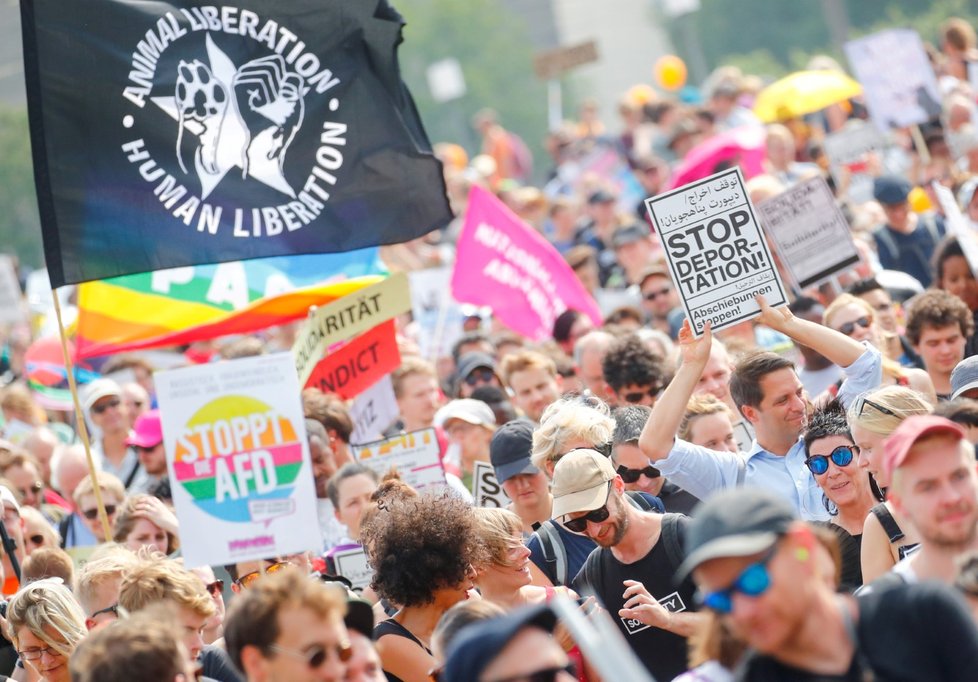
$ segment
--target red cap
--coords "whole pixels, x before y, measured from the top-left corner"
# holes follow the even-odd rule
[[[932,415],[919,415],[906,418],[890,436],[884,440],[883,445],[884,452],[883,467],[887,476],[892,477],[893,471],[903,464],[909,452],[918,440],[926,436],[941,434],[951,436],[960,441],[966,437],[966,433],[962,427],[946,418]]]
[[[146,412],[138,417],[134,425],[133,431],[127,440],[127,445],[145,448],[153,448],[163,441],[162,428],[159,410],[155,409]]]

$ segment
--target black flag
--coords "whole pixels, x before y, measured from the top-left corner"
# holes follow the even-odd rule
[[[204,4],[180,0],[22,0],[23,32],[33,153],[47,265],[53,286],[174,267],[280,255],[345,251],[367,246],[408,241],[446,224],[451,218],[441,172],[396,61],[404,21],[385,0],[241,0],[232,4]]]

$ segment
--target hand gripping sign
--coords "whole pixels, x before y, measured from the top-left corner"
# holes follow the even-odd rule
[[[174,501],[181,528],[181,545],[188,565],[217,565],[295,553],[314,548],[317,540],[304,529],[317,527],[316,501],[302,410],[292,355],[282,353],[160,372],[155,375]]]
[[[707,320],[715,331],[756,317],[760,311],[754,297],[760,293],[773,308],[787,303],[784,287],[744,187],[743,177],[738,167],[646,200],[646,204],[665,249],[670,269],[695,335],[700,335]]]

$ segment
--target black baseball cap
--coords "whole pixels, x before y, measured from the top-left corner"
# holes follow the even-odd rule
[[[749,487],[740,487],[716,494],[695,508],[685,537],[685,548],[686,558],[677,572],[677,580],[683,579],[700,564],[713,559],[729,557],[744,557],[759,553],[770,547],[787,532],[797,517],[792,506],[783,498],[759,488]]]
[[[496,366],[495,360],[492,356],[482,352],[474,351],[465,354],[460,358],[457,373],[458,380],[463,380],[476,369],[484,367],[496,372]]]
[[[531,463],[533,423],[525,419],[515,419],[504,424],[496,430],[490,442],[490,461],[494,469],[497,482],[501,484],[516,475],[541,473],[539,469]]]
[[[556,624],[556,615],[546,603],[516,610],[506,615],[474,623],[462,629],[449,648],[445,667],[440,678],[444,682],[469,682],[476,680],[522,629],[529,627],[535,627],[552,634]]]

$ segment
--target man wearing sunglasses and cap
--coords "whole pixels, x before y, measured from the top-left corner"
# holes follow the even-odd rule
[[[941,584],[900,585],[857,598],[835,594],[834,561],[806,523],[799,521],[791,505],[780,496],[757,488],[745,487],[716,494],[696,510],[686,536],[686,558],[676,578],[694,576],[701,605],[714,611],[749,647],[735,679],[752,682],[791,681],[923,680],[941,682],[973,680],[978,660],[978,631],[959,595]]]
[[[660,472],[694,496],[704,500],[720,490],[746,483],[771,490],[781,495],[807,520],[829,520],[830,516],[822,502],[823,493],[805,465],[805,449],[802,439],[811,405],[792,362],[774,353],[766,352],[747,356],[738,363],[731,378],[730,392],[742,415],[753,426],[756,436],[747,455],[715,451],[675,438],[687,404],[709,359],[712,337],[708,327],[700,338],[695,338],[687,321],[679,334],[682,363],[673,380],[657,402],[639,440],[640,447]],[[841,367],[847,378],[836,395],[845,407],[857,396],[878,386],[882,379],[880,351],[825,326],[794,316],[787,307],[771,308],[762,296],[757,296],[761,311],[758,322],[819,352]]]
[[[572,584],[580,594],[592,590],[611,614],[622,633],[642,663],[657,679],[670,680],[686,670],[687,652],[686,639],[704,619],[693,612],[693,586],[688,580],[677,588],[673,581],[673,575],[684,559],[682,544],[687,517],[682,515],[650,513],[639,509],[628,502],[623,482],[606,455],[591,449],[579,449],[566,454],[556,463],[553,473],[553,518],[571,532],[586,536],[597,544]]]

